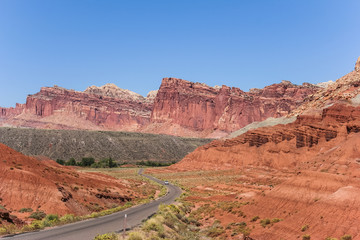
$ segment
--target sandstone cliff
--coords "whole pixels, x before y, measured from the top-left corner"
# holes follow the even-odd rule
[[[81,129],[104,130],[121,130],[154,133],[160,133],[180,136],[203,137],[221,137],[254,121],[260,121],[270,117],[279,117],[287,114],[302,103],[306,96],[317,91],[318,87],[308,84],[300,86],[294,85],[287,81],[260,89],[253,89],[249,92],[245,92],[237,88],[231,88],[226,86],[218,87],[210,87],[204,84],[191,82],[180,79],[170,78],[164,78],[158,91],[151,91],[146,98],[128,90],[121,89],[113,84],[107,84],[101,87],[91,86],[83,92],[65,89],[57,86],[41,88],[40,92],[28,96],[25,104],[19,104],[14,108],[0,108],[0,125],[5,126],[11,126],[54,129]]]
[[[301,104],[306,96],[317,91],[318,88],[309,84],[304,84],[301,86],[294,85],[287,81],[281,83],[268,86],[263,89],[254,89],[249,92],[245,92],[235,87],[231,88],[226,86],[218,87],[210,87],[204,84],[191,82],[174,78],[164,78],[161,85],[156,98],[151,116],[151,127],[158,125],[158,128],[153,128],[150,130],[164,133],[169,132],[173,134],[190,131],[194,134],[209,133],[210,131],[216,131],[211,136],[216,137],[223,136],[246,125],[255,121],[260,121],[270,117],[280,117],[286,115]],[[163,128],[164,125],[168,127]]]
[[[0,118],[9,125],[25,127],[45,128],[56,129],[83,129],[106,130],[123,130],[136,131],[141,127],[149,123],[150,116],[152,109],[152,102],[146,101],[146,98],[127,90],[123,90],[113,85],[109,84],[99,88],[94,87],[90,87],[83,92],[65,89],[57,86],[51,87],[44,87],[37,93],[33,95],[29,95],[25,105],[20,105],[14,109],[1,109],[1,113]]]
[[[319,115],[300,115],[295,122],[289,124],[255,129],[247,132],[233,139],[221,140],[216,140],[199,148],[185,157],[183,160],[173,166],[173,168],[180,169],[209,169],[226,168],[224,169],[239,168],[248,165],[272,167],[277,169],[288,168],[295,169],[305,162],[316,161],[317,157],[347,139],[351,134],[360,134],[360,107],[356,107],[349,105],[335,105],[323,110]],[[335,155],[333,161],[337,161],[342,159],[357,166],[357,157],[360,153],[356,148],[345,155],[341,156]],[[327,167],[326,162],[321,162],[323,163],[315,166],[320,169]],[[347,174],[360,174],[360,168],[357,171],[353,170]],[[335,151],[329,151],[330,156],[341,149]],[[325,158],[330,160],[331,156]]]

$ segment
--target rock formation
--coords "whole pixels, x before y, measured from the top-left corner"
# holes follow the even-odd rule
[[[121,89],[112,84],[109,84],[99,88],[90,87],[83,92],[65,89],[57,86],[41,88],[40,92],[33,95],[28,96],[25,106],[20,105],[14,109],[1,109],[1,113],[0,118],[2,118],[10,125],[41,128],[66,129],[126,130],[135,131],[144,125],[149,124],[152,107],[152,102],[147,101],[144,97],[130,91]]]
[[[360,71],[360,57],[359,57],[355,65],[355,71]]]
[[[221,140],[217,140],[201,147],[188,155],[181,161],[172,168],[181,169],[211,169],[221,167],[228,169],[239,167],[240,168],[244,165],[257,165],[275,168],[294,168],[305,161],[309,161],[317,156],[319,149],[324,149],[333,147],[339,141],[345,141],[348,135],[360,132],[360,107],[356,107],[349,105],[334,105],[323,110],[321,114],[313,115],[300,115],[295,122],[285,125],[279,125],[251,130],[233,139]],[[360,153],[355,151],[350,153],[356,155]],[[356,161],[354,160],[346,159],[349,161]],[[360,174],[360,172],[355,173],[352,174]]]
[[[260,89],[254,89],[249,92],[245,92],[237,88],[232,88],[225,86],[212,88],[204,84],[191,82],[174,78],[164,78],[158,91],[151,91],[146,98],[128,90],[121,89],[113,84],[107,84],[101,87],[91,86],[83,92],[65,89],[57,86],[41,88],[40,92],[28,96],[25,105],[18,104],[16,108],[0,108],[0,124],[7,126],[13,126],[58,129],[122,130],[197,137],[221,137],[254,121],[260,121],[270,117],[279,117],[285,115],[302,103],[305,97],[317,91],[318,87],[308,84],[300,86],[294,85],[287,81]]]
[[[174,78],[164,78],[161,85],[154,103],[151,119],[151,123],[160,125],[159,132],[164,133],[169,132],[174,133],[171,128],[183,129],[195,132],[205,132],[211,130],[215,130],[225,135],[250,123],[256,121],[260,121],[270,117],[278,117],[286,115],[292,110],[301,104],[306,96],[315,92],[318,88],[309,84],[304,84],[301,86],[294,85],[289,82],[285,81],[279,84],[274,84],[263,89],[254,89],[249,92],[245,92],[237,88],[232,88],[225,86],[218,88],[208,86],[204,84],[191,82]],[[162,128],[165,125],[169,127]]]

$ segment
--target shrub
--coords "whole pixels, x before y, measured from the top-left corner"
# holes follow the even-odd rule
[[[74,158],[70,158],[69,160],[65,162],[65,165],[70,166],[76,166],[77,164],[75,159]]]
[[[67,214],[63,216],[59,219],[61,221],[59,222],[66,223],[71,223],[75,221],[76,220],[73,214]]]
[[[98,235],[93,239],[96,240],[118,240],[118,236],[114,233],[108,233],[106,234]]]
[[[43,229],[44,227],[42,221],[38,220],[36,220],[32,222],[31,225],[30,225],[33,230]]]
[[[265,227],[271,223],[270,219],[263,219],[260,221],[260,225],[265,228]]]
[[[144,166],[158,167],[165,166],[170,166],[170,165],[175,163],[175,161],[174,161],[170,163],[159,162],[151,161],[146,161],[146,162],[142,160],[142,161],[137,163],[137,165]]]
[[[275,218],[271,220],[272,223],[276,223],[282,221],[282,219],[276,218]]]
[[[309,227],[309,225],[307,224],[303,226],[302,226],[301,230],[302,232],[306,231]]]
[[[3,227],[0,227],[0,233],[5,234],[12,234],[17,232],[18,230],[17,226],[13,224],[8,224],[10,225],[3,225]]]
[[[118,165],[115,161],[114,162],[112,158],[106,158],[108,159],[103,159],[99,161],[92,164],[91,167],[96,168],[113,168],[118,167]]]
[[[341,237],[340,240],[352,240],[352,236],[350,235],[345,235]]]
[[[30,218],[37,219],[35,220],[40,220],[44,218],[45,216],[46,218],[46,213],[42,211],[37,210],[37,211],[32,213],[29,217]]]
[[[24,225],[21,230],[23,232],[33,231],[34,230],[31,225]]]
[[[175,226],[176,221],[176,217],[172,214],[170,213],[166,213],[164,216],[164,224],[170,228],[172,228],[172,230]]]
[[[207,235],[208,236],[212,238],[214,238],[224,233],[226,231],[222,228],[224,227],[218,226],[213,226],[208,230]]]
[[[55,225],[58,221],[59,223],[59,219],[58,215],[54,214],[50,214],[48,215],[43,219],[43,223],[44,227],[47,227]]]
[[[162,225],[159,221],[156,221],[158,220],[153,218],[145,222],[144,226],[143,227],[144,230],[146,231],[150,231],[163,232],[164,230],[163,226]]]
[[[310,240],[311,239],[310,235],[303,235],[302,238],[302,240]]]
[[[65,161],[61,159],[57,159],[56,162],[61,165],[65,165]]]
[[[259,216],[256,216],[252,218],[251,221],[252,222],[256,222],[259,218]]]
[[[91,157],[86,157],[88,158],[82,158],[81,163],[78,165],[85,167],[90,166],[95,163],[95,159]]]
[[[22,208],[18,211],[22,213],[27,212],[33,212],[33,209],[31,208]]]
[[[8,233],[7,232],[6,228],[2,227],[0,227],[0,235],[4,234]]]
[[[212,226],[208,229],[207,233],[207,237],[208,235],[209,237],[214,238],[224,233],[225,231],[221,225],[220,226],[220,222],[219,220],[215,220]]]
[[[143,236],[138,232],[132,232],[128,235],[130,236],[126,239],[129,240],[143,240]]]

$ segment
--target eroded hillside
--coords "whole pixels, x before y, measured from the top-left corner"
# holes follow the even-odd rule
[[[26,156],[0,143],[0,205],[12,214],[22,219],[26,219],[32,213],[19,211],[22,209],[31,209],[31,212],[36,211],[42,211],[48,214],[57,214],[61,215],[71,213],[78,215],[82,215],[116,206],[121,206],[128,202],[135,201],[146,197],[154,190],[152,186],[140,181],[128,179],[118,179],[105,175],[97,173],[86,173],[77,171],[71,167],[62,166],[49,159],[41,160],[31,157]]]

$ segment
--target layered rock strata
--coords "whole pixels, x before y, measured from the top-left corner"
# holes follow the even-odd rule
[[[268,86],[263,89],[253,89],[249,92],[245,92],[235,87],[231,88],[223,85],[222,87],[210,87],[204,84],[191,82],[174,78],[164,78],[155,100],[151,118],[151,123],[165,124],[179,126],[196,131],[216,130],[228,133],[237,130],[246,125],[255,121],[261,121],[269,117],[280,117],[286,115],[301,104],[306,96],[316,92],[318,88],[310,84],[305,84],[298,86],[286,81]]]
[[[41,88],[40,92],[28,96],[25,105],[18,104],[16,108],[0,109],[0,117],[2,125],[38,128],[61,129],[122,130],[197,137],[221,137],[254,121],[260,121],[270,117],[279,117],[287,114],[302,103],[305,97],[317,91],[318,87],[308,84],[300,86],[294,85],[287,81],[260,89],[253,89],[249,92],[245,92],[237,88],[231,88],[226,86],[218,87],[210,87],[204,84],[191,82],[174,78],[164,78],[158,91],[151,91],[146,98],[128,90],[121,89],[113,84],[108,84],[101,87],[90,86],[83,92],[65,89],[57,86]]]
[[[317,115],[300,115],[295,122],[289,124],[251,130],[233,139],[221,140],[217,140],[198,148],[193,152],[188,155],[181,161],[173,166],[174,169],[214,169],[223,168],[227,169],[236,168],[240,168],[245,165],[266,166],[280,169],[283,168],[295,168],[305,162],[316,159],[319,154],[336,146],[341,142],[346,140],[352,134],[360,134],[360,107],[356,107],[349,105],[334,105],[323,110],[321,114]],[[355,148],[347,154],[356,156],[360,154]],[[348,161],[356,163],[355,158],[351,157],[345,161]],[[335,156],[334,161],[343,157]]]

